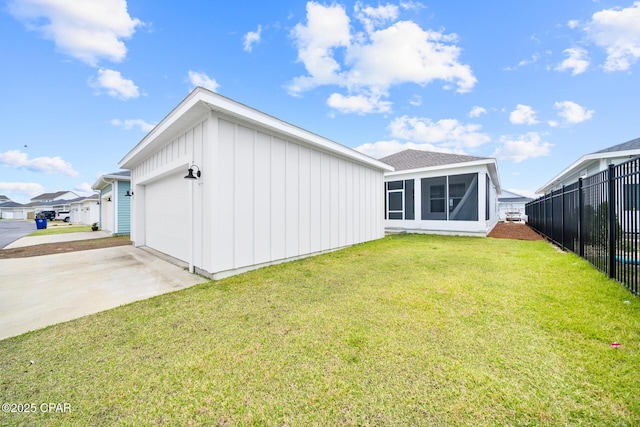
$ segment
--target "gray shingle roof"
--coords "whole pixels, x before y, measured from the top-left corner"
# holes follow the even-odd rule
[[[408,149],[398,153],[379,159],[380,161],[388,164],[394,167],[396,171],[415,169],[461,163],[489,159],[485,157],[480,157],[445,153]]]
[[[59,192],[49,193],[44,193],[33,198],[31,198],[32,201],[43,200],[52,200],[68,192],[69,191],[57,191]]]
[[[131,175],[131,171],[127,171],[129,170],[125,171],[121,171],[107,174],[107,175],[118,176],[125,176],[129,177]]]
[[[597,151],[591,154],[602,153],[616,152],[621,151],[636,150],[640,149],[640,137],[632,140],[619,144]]]
[[[0,208],[7,208],[18,207],[22,207],[23,205],[19,203],[15,202],[9,201],[10,202],[0,203]]]

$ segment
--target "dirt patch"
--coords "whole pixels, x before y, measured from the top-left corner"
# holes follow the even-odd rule
[[[69,252],[105,248],[119,246],[130,245],[131,243],[129,236],[117,236],[100,239],[94,239],[44,244],[31,246],[0,250],[0,259],[21,258]]]
[[[518,222],[499,222],[488,235],[488,237],[495,238],[500,238],[535,241],[536,240],[545,240],[544,238],[524,223]]]

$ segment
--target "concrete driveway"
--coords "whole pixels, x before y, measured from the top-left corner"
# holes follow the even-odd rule
[[[189,273],[183,268],[158,257],[145,250],[131,246],[115,247],[35,257],[11,259],[0,259],[0,339],[18,335],[29,331],[80,317],[165,293],[186,288],[209,280]]]

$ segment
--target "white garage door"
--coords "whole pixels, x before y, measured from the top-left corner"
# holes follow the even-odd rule
[[[189,203],[189,187],[190,181],[184,179],[184,170],[178,173],[146,185],[145,192],[145,237],[147,246],[186,262],[188,262],[189,248],[189,217],[191,210]]]

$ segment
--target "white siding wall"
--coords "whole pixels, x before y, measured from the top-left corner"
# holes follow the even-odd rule
[[[296,141],[288,141],[278,136],[221,118],[217,122],[218,135],[217,150],[211,153],[211,163],[206,172],[215,175],[216,197],[210,201],[210,209],[215,211],[216,223],[213,228],[211,257],[199,267],[220,277],[231,271],[265,263],[275,262],[350,245],[383,237],[383,225],[382,172],[315,149]]]
[[[165,205],[181,200],[180,208],[193,213],[187,224],[166,224],[179,228],[179,232],[190,237],[191,250],[184,260],[203,272],[218,278],[257,266],[286,260],[384,237],[383,210],[383,172],[315,148],[300,141],[293,141],[264,129],[245,124],[239,119],[218,116],[213,112],[204,116],[185,132],[132,168],[132,226],[131,237],[136,246],[149,245],[145,230],[145,219],[149,218],[144,201],[147,187],[170,175],[188,184],[189,201],[167,194],[162,195]],[[193,162],[200,167],[203,176],[195,181],[186,181],[181,178]],[[154,190],[154,197],[161,197]]]
[[[145,201],[147,186],[170,175],[174,175],[175,179],[180,179],[183,185],[180,190],[182,193],[177,195],[177,200],[184,200],[184,192],[188,190],[187,182],[182,178],[186,174],[188,166],[194,161],[194,152],[201,153],[206,135],[206,127],[207,121],[203,119],[180,135],[135,166],[131,171],[131,189],[134,193],[131,199],[131,239],[137,247],[147,245],[145,223],[147,216]],[[188,237],[189,229],[189,224],[182,223],[166,225],[176,228],[179,232]],[[165,204],[172,204],[176,203],[172,194],[159,194]],[[178,206],[184,212],[191,212],[190,206]],[[188,261],[188,255],[185,255],[183,261]],[[195,162],[202,167],[202,163]]]

